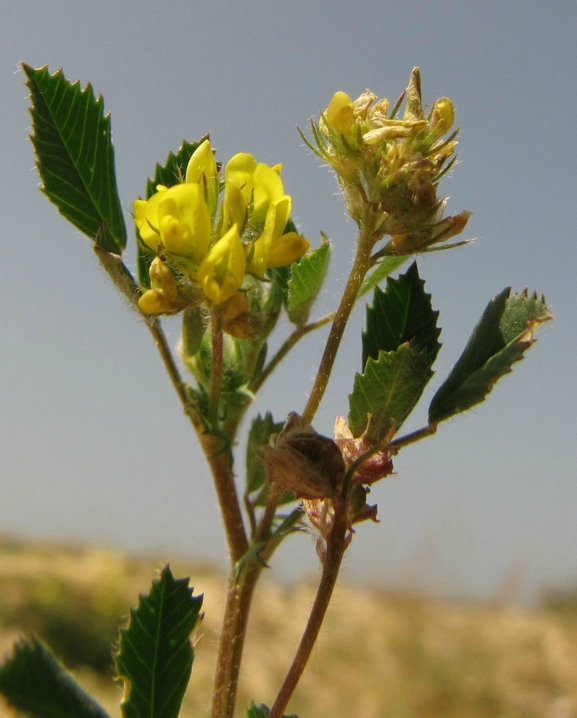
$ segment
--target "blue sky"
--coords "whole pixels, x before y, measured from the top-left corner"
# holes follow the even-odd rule
[[[543,585],[577,583],[576,380],[576,247],[575,150],[577,5],[572,2],[375,1],[264,2],[253,0],[194,2],[36,0],[5,5],[0,36],[2,251],[0,291],[3,330],[0,348],[0,532],[112,544],[135,549],[224,560],[224,543],[214,494],[198,448],[142,324],[125,307],[95,263],[89,244],[40,194],[29,135],[28,97],[18,62],[64,70],[68,79],[90,80],[111,113],[119,187],[128,222],[132,200],[144,193],[145,179],[184,138],[194,141],[209,130],[221,161],[243,150],[270,164],[282,161],[284,179],[300,229],[315,245],[322,229],[334,244],[331,284],[320,300],[318,315],[333,308],[351,259],[355,228],[345,215],[334,178],[303,146],[296,130],[325,107],[336,89],[357,96],[367,87],[380,96],[398,97],[414,65],[421,67],[425,103],[447,94],[453,100],[460,129],[459,164],[441,187],[452,212],[473,211],[467,235],[478,240],[466,248],[419,257],[419,270],[439,312],[443,346],[433,379],[407,430],[424,424],[428,401],[459,355],[489,298],[507,286],[544,293],[557,320],[540,329],[538,343],[481,407],[444,425],[437,436],[403,452],[395,462],[396,475],[373,490],[382,523],[361,525],[346,558],[345,572],[357,579],[423,587],[457,595],[534,598]],[[278,387],[267,386],[254,411],[272,410],[276,418],[303,408],[324,337],[306,339],[280,373]],[[359,340],[365,311],[360,307],[349,329],[328,395],[315,423],[318,430],[330,434],[335,415],[346,413],[353,373],[360,368]],[[287,542],[274,561],[275,574],[284,578],[317,570],[313,542],[301,535]],[[167,326],[171,342],[177,341],[178,326]]]

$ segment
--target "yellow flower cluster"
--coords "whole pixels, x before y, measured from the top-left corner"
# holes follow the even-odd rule
[[[219,195],[222,188],[221,176],[209,140],[204,140],[189,159],[184,182],[170,187],[159,185],[155,194],[148,200],[136,200],[133,205],[135,223],[144,244],[157,254],[150,268],[151,289],[142,295],[138,304],[144,312],[152,314],[175,313],[190,303],[206,302],[218,306],[231,301],[230,314],[247,305],[240,288],[247,273],[262,280],[267,269],[292,263],[308,250],[309,242],[293,230],[285,233],[291,210],[291,197],[285,194],[279,165],[273,167],[257,162],[252,155],[243,153],[233,156],[224,169],[223,198],[219,205]]]
[[[444,200],[436,198],[438,182],[452,165],[457,131],[443,139],[454,123],[454,111],[451,99],[444,97],[436,101],[427,117],[422,110],[419,68],[414,68],[408,88],[391,110],[389,99],[379,99],[368,90],[355,100],[342,91],[336,92],[318,124],[312,123],[316,146],[313,150],[334,168],[343,190],[347,211],[359,224],[371,222],[370,231],[377,241],[386,234],[392,237],[392,253],[407,254],[425,250],[430,245],[442,241],[461,232],[467,223],[470,212],[443,219]],[[404,98],[406,105],[402,118],[397,114]]]

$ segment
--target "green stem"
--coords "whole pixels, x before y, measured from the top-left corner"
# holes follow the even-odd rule
[[[346,545],[347,518],[346,513],[346,503],[339,501],[335,511],[333,527],[327,541],[327,545],[322,575],[312,609],[298,648],[288,673],[269,714],[269,718],[281,718],[286,707],[302,675],[320,631],[335,586]]]
[[[303,417],[307,422],[312,422],[327,387],[330,376],[347,323],[366,274],[371,267],[371,252],[374,245],[374,240],[371,235],[361,230],[358,243],[356,256],[340,303],[334,318],[314,384],[306,406],[303,412]]]
[[[424,427],[389,443],[386,448],[399,451],[399,449],[416,442],[422,439],[435,434],[438,427],[438,423],[432,423]]]

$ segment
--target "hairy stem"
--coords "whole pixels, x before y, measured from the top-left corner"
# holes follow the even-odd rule
[[[211,384],[211,420],[214,427],[218,427],[219,417],[219,407],[222,388],[223,372],[223,333],[218,318],[213,314],[211,323],[212,329],[212,361]]]
[[[165,336],[159,319],[155,317],[146,316],[146,324],[152,336],[154,342],[158,350],[168,375],[181,402],[186,413],[190,415],[190,405],[189,398],[187,394],[184,381],[183,381]]]
[[[347,323],[366,274],[371,267],[371,252],[375,241],[361,229],[354,262],[340,303],[334,318],[314,384],[306,406],[303,412],[303,417],[307,422],[312,422],[327,387],[330,376]]]
[[[234,568],[230,578],[220,643],[213,695],[212,718],[233,718],[243,649],[251,603],[256,585],[264,567],[282,540],[300,520],[302,513],[300,508],[294,510],[271,537],[271,531],[273,518],[270,509],[277,504],[282,490],[273,486],[270,499],[256,531],[255,540],[267,542],[259,554],[260,562],[248,562],[241,570],[238,577]]]
[[[213,694],[211,718],[233,718],[243,649],[251,603],[255,587],[263,567],[256,564],[250,564],[242,571],[240,579],[236,582],[233,570],[229,583],[224,617],[222,627]]]
[[[214,480],[226,534],[232,564],[234,565],[248,550],[248,540],[245,529],[239,500],[232,470],[232,460],[230,452],[230,443],[227,447],[224,439],[206,431],[205,424],[191,403],[187,391],[159,321],[155,318],[147,318],[147,324],[173,386],[198,436],[203,452],[208,463]]]
[[[347,528],[346,511],[346,504],[339,500],[339,509],[335,511],[334,525],[328,538],[322,576],[308,621],[293,661],[269,715],[269,718],[282,718],[283,713],[303,673],[321,628],[335,586],[346,545],[345,537]]]

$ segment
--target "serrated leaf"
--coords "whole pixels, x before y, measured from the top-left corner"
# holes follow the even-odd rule
[[[539,298],[536,294],[529,296],[527,291],[511,296],[509,287],[491,300],[472,334],[468,344],[446,380],[433,397],[429,410],[429,422],[436,423],[462,412],[483,401],[498,379],[510,372],[513,363],[522,359],[525,351],[536,341],[533,337],[534,330],[543,322],[553,319],[543,297]]]
[[[416,404],[432,374],[430,361],[427,351],[412,344],[402,344],[396,351],[380,352],[377,360],[369,358],[366,363],[364,373],[355,375],[353,391],[349,396],[349,410],[348,423],[354,436],[358,437],[366,431],[366,439],[377,441],[382,440],[393,427],[398,429]]]
[[[247,718],[268,718],[270,710],[265,704],[261,704],[257,706],[253,701],[247,710]],[[283,715],[283,718],[298,718],[298,715]]]
[[[408,256],[387,256],[378,263],[375,268],[365,279],[358,294],[358,298],[362,297],[386,278],[399,267],[408,260]]]
[[[4,695],[12,707],[35,718],[109,718],[108,713],[87,693],[78,685],[72,676],[56,658],[45,644],[37,638],[23,639],[14,644],[13,654],[0,667],[0,693]]]
[[[288,285],[288,297],[287,301],[288,315],[291,322],[300,326],[307,322],[310,310],[321,289],[327,274],[330,258],[330,244],[323,234],[321,246],[301,258],[291,265],[291,275]]]
[[[425,350],[432,366],[441,346],[438,339],[441,330],[436,325],[438,314],[431,306],[431,296],[424,291],[424,281],[420,279],[415,261],[405,274],[401,275],[396,279],[388,278],[385,291],[375,286],[373,305],[367,308],[366,328],[362,336],[363,350],[363,368],[369,357],[378,360],[380,351],[390,352],[395,350],[404,343],[411,342],[421,350]]]
[[[261,704],[257,706],[253,701],[247,710],[247,718],[268,718],[270,710],[265,704]]]
[[[152,179],[148,178],[146,185],[145,198],[149,199],[156,191],[158,184],[167,187],[171,187],[184,181],[187,166],[191,156],[203,141],[209,138],[208,133],[197,142],[191,143],[184,140],[176,153],[170,151],[164,165],[156,164],[154,176]],[[149,267],[156,254],[144,245],[137,230],[135,228],[137,243],[137,264],[139,281],[145,287],[150,289]]]
[[[190,640],[190,635],[199,619],[202,597],[193,597],[187,579],[174,579],[168,565],[162,572],[158,581],[153,582],[150,594],[140,596],[138,608],[132,610],[128,626],[121,631],[119,652],[115,656],[118,677],[124,681],[125,689],[122,706],[123,718],[176,718],[190,677],[194,655]]]
[[[38,170],[43,183],[43,191],[65,217],[82,232],[94,239],[103,225],[107,228],[107,244],[102,248],[111,253],[121,254],[126,245],[126,230],[117,189],[109,115],[104,115],[103,96],[95,97],[90,83],[81,89],[79,80],[71,85],[60,70],[51,75],[46,66],[37,70],[23,63],[23,68],[28,78],[27,85],[31,93],[33,130],[32,141],[36,150]]]

